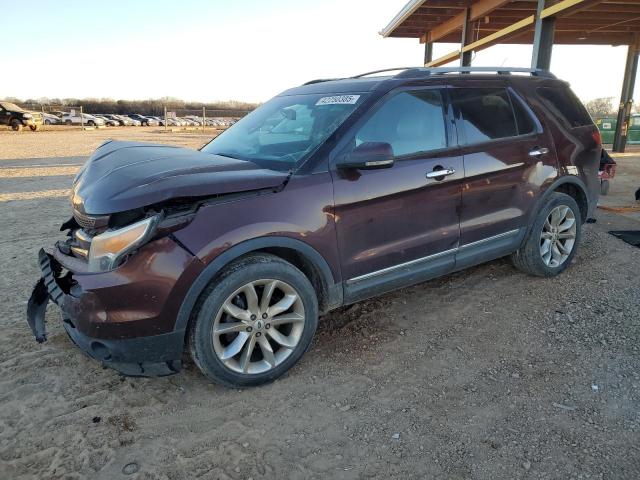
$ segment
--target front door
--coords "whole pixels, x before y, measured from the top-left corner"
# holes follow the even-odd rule
[[[459,211],[461,200],[461,183],[464,177],[462,158],[457,148],[453,128],[448,128],[450,115],[443,90],[439,88],[419,88],[392,92],[375,105],[353,128],[341,147],[337,160],[348,155],[350,150],[365,142],[383,142],[391,145],[394,156],[394,164],[391,168],[372,170],[350,170],[332,166],[334,184],[335,216],[339,249],[347,302],[369,297],[391,289],[425,280],[452,269],[459,237]],[[447,175],[435,176],[433,171],[447,171]]]

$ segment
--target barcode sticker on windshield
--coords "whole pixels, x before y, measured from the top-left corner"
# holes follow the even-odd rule
[[[341,95],[337,96],[321,97],[316,103],[316,105],[325,105],[348,104],[354,104],[359,100],[360,95]]]

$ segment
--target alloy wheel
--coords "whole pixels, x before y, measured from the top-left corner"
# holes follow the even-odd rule
[[[283,363],[293,352],[299,343],[305,326],[305,315],[303,303],[297,291],[290,285],[280,280],[270,279],[261,279],[247,283],[229,295],[217,312],[212,331],[214,351],[220,361],[232,371],[245,374],[256,374],[268,371]]]
[[[555,268],[563,264],[569,257],[574,247],[577,233],[577,228],[575,214],[570,208],[564,205],[561,205],[554,208],[547,217],[543,226],[540,238],[540,252],[543,261],[547,266]]]

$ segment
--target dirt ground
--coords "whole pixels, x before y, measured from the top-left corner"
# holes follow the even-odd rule
[[[574,264],[563,276],[538,280],[520,273],[503,259],[337,311],[322,319],[314,345],[298,366],[282,379],[262,388],[236,390],[210,385],[191,363],[177,376],[152,379],[125,378],[87,358],[66,338],[54,306],[47,313],[50,341],[38,346],[25,323],[26,300],[38,275],[36,249],[55,240],[60,223],[70,216],[66,190],[86,155],[107,137],[130,138],[198,147],[210,138],[199,134],[163,134],[152,128],[62,132],[0,132],[0,272],[0,452],[0,479],[295,479],[426,478],[449,479],[639,479],[640,469],[640,251],[607,234],[610,228],[640,229],[640,218],[599,211],[597,224],[586,225],[584,239]],[[606,201],[619,206],[634,205],[633,192],[640,184],[640,155],[619,158],[619,178]]]

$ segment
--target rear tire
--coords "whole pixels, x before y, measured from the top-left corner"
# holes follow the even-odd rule
[[[65,125],[70,126],[72,125],[72,121],[70,120],[65,120]]]
[[[22,123],[18,120],[15,119],[11,121],[11,127],[13,131],[22,131],[23,127]]]
[[[577,203],[572,197],[564,193],[554,192],[548,198],[540,210],[521,248],[511,255],[512,262],[519,270],[532,275],[544,277],[550,277],[560,274],[569,266],[576,253],[581,237],[582,216]]]
[[[610,182],[607,180],[602,180],[600,186],[600,194],[604,196],[608,195],[608,194],[610,187]]]
[[[269,254],[252,254],[230,265],[204,292],[195,308],[188,334],[188,343],[191,355],[198,368],[212,381],[230,387],[255,386],[273,381],[288,371],[302,356],[310,345],[316,330],[318,318],[318,307],[316,293],[308,278],[294,266],[280,258]]]

